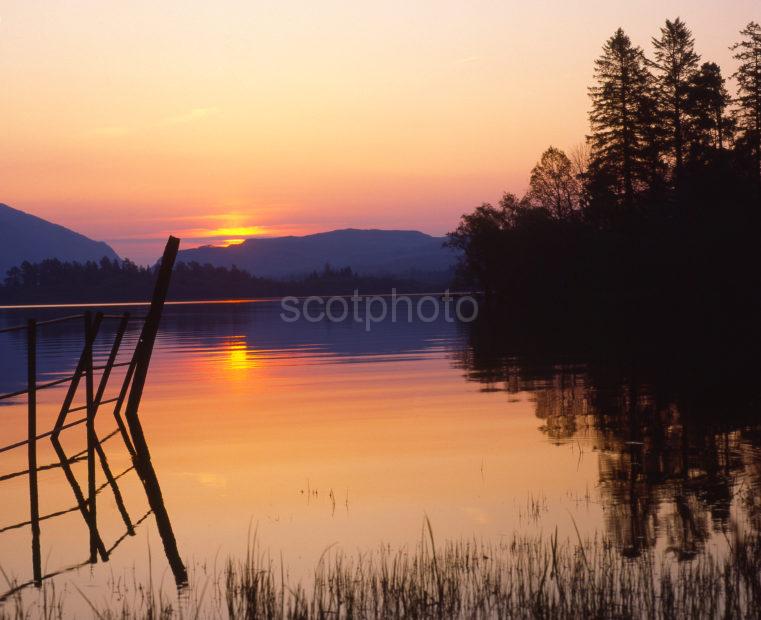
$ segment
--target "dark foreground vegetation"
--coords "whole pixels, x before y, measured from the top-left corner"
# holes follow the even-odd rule
[[[441,287],[448,279],[440,274],[418,280],[379,276],[364,276],[356,273],[349,267],[337,269],[327,265],[322,270],[298,279],[280,280],[257,277],[235,267],[227,268],[192,262],[177,264],[173,274],[169,294],[170,300],[236,299],[286,296],[350,294],[357,288],[364,294],[390,293],[393,287],[402,292],[421,292],[431,290],[431,286]],[[99,262],[66,262],[50,259],[37,263],[24,262],[21,266],[10,269],[0,289],[0,304],[74,303],[143,301],[150,299],[155,280],[155,268],[139,266],[128,260],[120,261],[104,258]]]
[[[590,317],[621,315],[630,317],[683,320],[686,316],[725,316],[761,306],[761,26],[753,21],[741,31],[739,42],[732,46],[738,69],[733,75],[738,91],[729,93],[720,66],[702,60],[695,49],[693,36],[683,21],[667,21],[653,41],[649,57],[620,29],[608,40],[595,64],[595,82],[591,89],[590,133],[585,143],[569,155],[551,146],[531,172],[530,189],[523,198],[506,193],[498,205],[484,204],[463,218],[458,228],[450,234],[450,245],[464,250],[460,277],[516,308],[550,318],[563,314]]]
[[[90,599],[80,590],[62,593],[48,590],[38,594],[46,603],[24,602],[22,594],[0,606],[0,619],[25,618],[34,613],[50,619],[65,617],[71,596],[98,618],[327,618],[642,618],[755,617],[761,606],[761,544],[758,539],[738,540],[724,552],[707,553],[690,562],[670,563],[651,554],[629,561],[605,540],[559,542],[556,534],[545,538],[516,538],[492,545],[465,540],[436,546],[429,528],[416,549],[394,551],[382,546],[378,552],[349,555],[338,552],[325,552],[308,583],[289,583],[287,569],[253,546],[241,561],[229,561],[222,575],[210,575],[198,570],[189,590],[177,595],[121,580],[114,584],[111,602]]]

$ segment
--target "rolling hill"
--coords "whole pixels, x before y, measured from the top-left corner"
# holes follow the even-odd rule
[[[84,262],[88,260],[98,261],[104,256],[110,259],[120,259],[109,245],[103,242],[95,241],[64,227],[0,203],[0,281],[4,278],[6,271],[12,267],[20,265],[23,261],[36,262],[49,258],[56,258],[62,261],[73,261]]]
[[[443,247],[444,238],[431,236],[417,231],[344,229],[302,236],[291,236],[267,238],[251,238],[240,244],[226,247],[205,246],[180,252],[177,261],[207,263],[217,266],[230,267],[234,265],[257,276],[276,278],[296,277],[323,269],[326,264],[336,267],[350,267],[357,273],[364,275],[383,275],[406,276],[446,272],[454,266],[458,255],[450,249]]]

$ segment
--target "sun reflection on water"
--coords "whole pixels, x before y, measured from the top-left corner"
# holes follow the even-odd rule
[[[255,351],[249,349],[244,337],[242,336],[230,342],[225,343],[224,348],[226,355],[226,366],[229,370],[236,371],[248,370],[261,367],[262,363],[261,358],[257,355]]]

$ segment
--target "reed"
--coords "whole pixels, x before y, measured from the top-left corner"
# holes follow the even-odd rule
[[[138,587],[139,596],[120,596],[111,604],[86,603],[94,617],[111,619],[230,618],[302,619],[315,618],[573,618],[586,617],[607,618],[756,617],[761,605],[761,538],[753,537],[730,544],[727,552],[706,552],[689,561],[677,562],[669,555],[646,554],[634,559],[624,557],[609,542],[601,538],[559,541],[556,530],[550,537],[517,537],[497,543],[462,540],[437,544],[430,523],[426,520],[419,543],[411,548],[394,549],[384,544],[373,552],[350,554],[336,548],[327,549],[316,564],[311,578],[291,584],[283,559],[276,562],[258,546],[255,535],[241,558],[229,559],[220,573],[203,580],[196,570],[191,573],[191,586],[174,600],[163,591],[156,595],[150,587]],[[35,617],[40,610],[24,609],[22,597],[15,597],[0,608],[0,619]],[[43,589],[46,602],[44,618],[64,618],[67,600]]]

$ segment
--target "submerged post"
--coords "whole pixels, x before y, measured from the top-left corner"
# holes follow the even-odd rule
[[[85,314],[85,380],[86,404],[87,468],[88,496],[87,502],[89,515],[90,551],[90,562],[94,564],[97,560],[97,538],[96,493],[95,444],[96,440],[94,424],[95,419],[94,394],[93,361],[94,334],[92,315],[88,310]]]
[[[37,326],[35,319],[29,319],[27,325],[27,350],[28,412],[28,458],[29,480],[30,510],[30,520],[32,536],[32,556],[34,583],[39,588],[42,584],[40,534],[37,465],[36,440],[37,435],[36,416],[36,377],[37,373],[36,366],[36,348]]]
[[[107,383],[116,361],[120,346],[127,328],[130,316],[128,312],[123,315],[118,327],[107,362],[103,370],[95,396],[93,418],[97,415],[99,407],[102,402]],[[134,527],[125,506],[122,495],[108,463],[107,456],[96,434],[94,438],[94,447],[99,459],[107,481],[112,490],[117,507],[126,526],[128,535],[132,536],[135,534]],[[121,407],[122,394],[127,392],[123,387],[117,400],[117,407]],[[122,422],[118,430],[124,434],[127,434]],[[131,447],[131,443],[127,443],[128,447]],[[113,413],[118,413],[116,408]],[[121,422],[121,417],[116,418]],[[130,449],[130,455],[134,454]]]
[[[177,584],[182,585],[187,583],[187,572],[180,556],[170,520],[163,499],[158,479],[152,464],[149,450],[139,418],[138,411],[163,308],[167,294],[174,264],[179,247],[179,239],[170,236],[166,245],[159,269],[151,305],[135,350],[133,379],[124,415],[132,440],[135,452],[134,459],[135,468],[144,486],[149,503],[154,515],[165,552]]]
[[[58,417],[50,434],[50,440],[57,455],[63,472],[74,494],[79,509],[89,528],[91,542],[95,543],[96,548],[103,562],[108,560],[108,552],[100,537],[90,511],[89,493],[86,499],[73,472],[68,458],[60,442],[59,435],[66,426],[65,421],[80,382],[81,376],[87,373],[88,365],[88,351],[91,351],[92,343],[98,332],[103,316],[99,311],[89,323],[89,330],[85,324],[85,343],[75,371],[69,383],[69,387],[63,401]],[[90,442],[90,420],[86,416],[88,449],[86,451],[89,456]],[[88,465],[88,483],[90,477]],[[90,561],[96,562],[91,556]],[[87,405],[88,413],[91,407]]]

